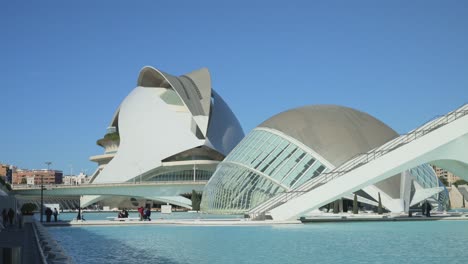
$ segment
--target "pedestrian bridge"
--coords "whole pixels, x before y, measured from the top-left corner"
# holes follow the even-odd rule
[[[131,196],[168,196],[179,195],[185,193],[191,193],[193,190],[201,192],[208,181],[170,181],[168,182],[114,183],[91,184],[73,185],[44,185],[43,194],[45,196],[70,196],[93,195],[108,195]],[[14,185],[12,191],[15,195],[28,196],[38,196],[41,192],[41,187],[35,185],[31,186],[23,185]]]
[[[296,219],[335,200],[366,187],[386,179],[392,176],[425,163],[429,163],[452,172],[468,181],[468,103],[461,107],[441,117],[435,119],[408,133],[386,143],[382,146],[357,156],[340,166],[329,172],[322,174],[291,191],[280,194],[253,209],[248,213],[253,217],[260,215],[269,215],[276,220]]]
[[[179,195],[186,193],[191,193],[193,189],[198,192],[202,191],[208,181],[166,181],[168,182],[157,181],[153,182],[146,182],[108,183],[73,185],[44,185],[43,196],[49,198],[72,197],[79,197],[85,195],[116,196],[122,196],[139,197],[157,200],[162,202],[166,202],[185,207],[190,207],[189,200],[183,200]],[[14,185],[12,190],[13,194],[25,199],[35,198],[41,195],[41,187],[36,185]],[[178,195],[181,199],[177,199]]]

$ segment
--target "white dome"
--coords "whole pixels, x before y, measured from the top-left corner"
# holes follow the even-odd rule
[[[312,106],[306,106],[290,110],[277,114],[259,125],[259,127],[264,127],[278,130],[296,139],[312,149],[323,157],[335,166],[338,166],[352,157],[357,154],[366,152],[398,136],[396,132],[388,126],[382,122],[368,114],[351,108],[333,105],[314,105]]]

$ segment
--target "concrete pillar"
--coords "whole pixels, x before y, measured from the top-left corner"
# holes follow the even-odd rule
[[[21,259],[21,247],[7,247],[5,248],[1,248],[0,253],[0,257],[1,263],[8,264],[19,264],[22,262]]]

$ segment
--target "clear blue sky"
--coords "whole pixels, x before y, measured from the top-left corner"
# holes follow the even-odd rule
[[[246,133],[273,115],[291,108],[312,104],[337,104],[351,107],[371,114],[401,133],[405,133],[436,115],[445,113],[468,101],[468,1],[228,1],[148,1],[1,1],[0,6],[0,161],[26,168],[45,168],[44,161],[53,161],[52,167],[69,173],[71,164],[75,173],[84,168],[90,174],[97,166],[87,158],[103,152],[94,142],[105,134],[105,130],[117,106],[135,86],[139,70],[147,64],[175,75],[180,75],[201,67],[208,67],[212,75],[213,88],[225,99],[239,119]]]

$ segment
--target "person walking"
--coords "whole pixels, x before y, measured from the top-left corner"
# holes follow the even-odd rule
[[[427,201],[426,210],[426,217],[430,217],[430,212],[432,208],[431,204],[428,202]]]
[[[53,212],[52,211],[48,206],[45,211],[46,217],[46,222],[50,222],[51,221],[51,217]]]
[[[13,225],[13,221],[15,213],[14,212],[12,208],[10,208],[8,212],[8,217],[10,225]]]
[[[151,212],[150,208],[146,208],[145,213],[145,218],[149,221],[151,221],[150,215],[151,217]]]
[[[57,218],[58,214],[57,208],[54,208],[53,214],[54,218],[54,222],[57,222]]]
[[[143,221],[144,213],[144,209],[141,205],[138,209],[138,210],[140,217],[140,221]]]

